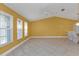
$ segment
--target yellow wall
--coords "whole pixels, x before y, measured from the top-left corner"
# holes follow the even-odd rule
[[[56,17],[50,17],[48,18],[47,18],[35,21],[29,22],[27,20],[28,24],[28,36],[63,36],[67,35],[68,30],[69,31],[72,31],[73,29],[74,24],[78,21],[76,21],[64,18]],[[26,19],[22,16],[12,10],[6,6],[2,4],[0,4],[0,10],[1,10],[8,13],[12,15],[14,19],[13,22],[14,26],[13,24],[13,41],[10,45],[9,43],[8,45],[1,48],[0,49],[0,54],[6,51],[14,46],[18,44],[27,38],[27,36],[26,38],[23,33],[23,36],[23,37],[21,41],[18,41],[17,38],[17,25],[16,27],[17,23],[17,19],[18,17],[22,19],[23,21],[23,29],[24,27],[24,22]],[[24,33],[24,28],[23,31]]]
[[[30,34],[30,35],[35,36],[64,36],[68,34],[66,33],[73,30],[73,27],[74,25],[77,21],[69,19],[58,17],[50,17],[48,18],[47,18],[35,21],[30,22],[30,32],[29,30]]]
[[[22,16],[12,10],[6,6],[2,4],[0,4],[0,11],[3,11],[12,15],[13,17],[13,25],[14,23],[13,28],[13,42],[9,44],[6,46],[0,48],[0,54],[6,51],[14,46],[18,44],[24,40],[25,40],[26,37],[25,37],[23,33],[23,37],[20,42],[19,40],[18,42],[17,37],[17,18],[19,18],[23,20],[23,29],[24,27],[24,21],[26,21],[26,19]],[[23,31],[24,33],[24,28]],[[28,21],[27,20],[27,22],[28,22]]]

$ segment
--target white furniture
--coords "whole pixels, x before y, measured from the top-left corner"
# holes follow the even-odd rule
[[[68,32],[68,36],[69,40],[71,40],[75,43],[79,43],[79,37],[77,33],[73,31],[72,32]]]
[[[73,28],[73,31],[72,32],[68,32],[68,38],[71,40],[75,43],[79,43],[79,23],[76,23]]]

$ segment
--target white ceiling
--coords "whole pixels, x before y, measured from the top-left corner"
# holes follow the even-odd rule
[[[27,18],[29,20],[38,20],[44,18],[46,18],[52,16],[58,16],[68,18],[74,19],[78,19],[78,14],[77,16],[78,10],[78,4],[70,3],[7,3],[4,5],[6,5],[11,8],[15,11]],[[61,9],[66,9],[63,11],[61,11]]]

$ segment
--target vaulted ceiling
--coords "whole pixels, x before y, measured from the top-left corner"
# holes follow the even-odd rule
[[[7,3],[4,5],[6,5],[12,9],[25,17],[29,20],[31,21],[32,20],[38,20],[44,18],[51,17],[52,16],[56,16],[68,18],[73,19],[78,19],[78,4],[76,3]]]

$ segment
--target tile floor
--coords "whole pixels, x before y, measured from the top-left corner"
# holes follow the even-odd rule
[[[79,44],[76,44],[71,41],[67,39],[54,39],[50,38],[50,39],[45,38],[47,39],[42,38],[38,39],[40,38],[35,39],[34,37],[33,39],[31,39],[24,43],[20,46],[8,54],[6,55],[9,56],[79,56]]]

